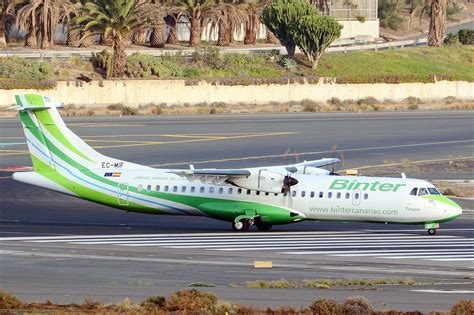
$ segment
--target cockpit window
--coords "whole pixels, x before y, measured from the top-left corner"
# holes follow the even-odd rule
[[[418,194],[420,196],[426,195],[428,194],[428,190],[425,188],[420,188]]]
[[[440,193],[436,188],[432,187],[433,188],[428,188],[429,193],[432,195],[440,195]]]
[[[410,193],[410,195],[412,195],[416,196],[417,194],[418,188],[413,188]]]

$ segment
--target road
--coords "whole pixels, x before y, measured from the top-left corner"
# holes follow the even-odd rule
[[[377,309],[428,310],[444,310],[460,298],[473,298],[472,281],[474,277],[474,216],[465,214],[460,219],[443,224],[436,237],[430,237],[418,226],[309,222],[277,227],[270,233],[253,232],[241,234],[231,233],[229,223],[203,218],[156,216],[127,213],[12,181],[7,170],[0,173],[0,286],[28,301],[49,299],[59,302],[79,302],[86,297],[114,302],[127,297],[139,301],[150,295],[167,295],[194,282],[206,282],[217,286],[203,289],[217,293],[224,300],[261,306],[295,305],[305,307],[318,298],[329,296],[342,302],[348,296],[363,295],[371,299]],[[74,118],[67,119],[68,126],[104,154],[139,163],[158,166],[185,167],[191,162],[199,167],[241,167],[278,164],[295,161],[297,155],[300,160],[344,154],[344,168],[378,164],[388,161],[439,159],[474,155],[474,116],[472,112],[454,111],[450,112],[291,114],[224,115],[214,116]],[[408,276],[418,282],[416,286],[395,285],[366,288],[360,286],[329,289],[248,289],[244,282],[259,279],[274,280],[381,278],[396,282]],[[19,123],[16,119],[0,119],[0,168],[31,165]],[[459,173],[415,174],[423,178],[472,178],[472,169]],[[275,266],[271,269],[253,269],[254,260],[271,260]],[[468,201],[458,200],[465,207],[473,204]]]

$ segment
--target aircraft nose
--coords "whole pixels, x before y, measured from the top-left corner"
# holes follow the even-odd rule
[[[445,198],[448,199],[451,207],[450,206],[450,211],[452,214],[452,216],[458,216],[462,214],[462,209],[460,205],[451,199],[449,198]]]

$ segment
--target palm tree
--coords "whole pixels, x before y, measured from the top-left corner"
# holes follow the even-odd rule
[[[79,16],[75,21],[77,27],[89,33],[85,36],[102,35],[105,39],[110,38],[112,41],[113,52],[112,71],[112,77],[122,77],[124,73],[126,63],[125,44],[127,39],[130,38],[131,33],[137,30],[152,26],[154,17],[156,13],[156,7],[145,0],[97,0],[86,4],[83,9],[83,16]]]
[[[0,45],[4,45],[7,43],[6,27],[5,20],[6,12],[8,5],[9,5],[8,0],[2,0],[0,3]]]
[[[19,28],[27,32],[25,43],[26,46],[30,45],[33,38],[37,38],[40,44],[41,49],[54,47],[53,39],[58,23],[63,22],[63,23],[67,22],[75,11],[75,5],[69,0],[57,0],[53,1],[49,0],[29,0],[22,8],[18,10],[16,17],[16,23]]]
[[[431,12],[429,28],[428,37],[428,45],[434,47],[439,47],[443,45],[444,38],[445,32],[446,16],[446,12],[447,0],[428,0],[429,4],[431,8]]]
[[[189,43],[191,47],[199,47],[201,43],[201,37],[202,31],[203,21],[215,5],[215,0],[177,0],[176,3],[178,8],[181,13],[187,17],[190,23],[190,38]]]
[[[233,39],[233,35],[236,30],[240,32],[240,25],[244,24],[247,20],[247,16],[246,7],[241,3],[237,2],[233,0],[218,0],[217,4],[214,11],[214,14],[210,17],[213,22],[211,29],[217,25],[218,29],[218,35],[217,46],[229,46]]]
[[[252,45],[256,44],[257,38],[257,32],[259,28],[260,22],[260,17],[264,7],[271,1],[267,0],[243,0],[245,1],[248,18],[244,26],[245,33],[244,40],[244,44],[248,44]]]
[[[165,44],[164,36],[165,18],[170,12],[172,9],[172,2],[169,0],[150,0],[155,7],[156,13],[153,20],[153,26],[152,31],[150,37],[150,47],[163,48]]]
[[[172,14],[168,14],[165,18],[165,22],[168,27],[169,31],[168,38],[167,36],[166,44],[171,44],[173,45],[178,43],[177,32],[176,28],[177,22],[178,18],[179,20],[180,14],[178,13],[174,13]]]

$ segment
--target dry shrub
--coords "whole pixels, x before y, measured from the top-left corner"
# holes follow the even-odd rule
[[[206,292],[202,292],[195,289],[189,290],[181,290],[172,294],[166,301],[166,309],[169,311],[182,311],[190,313],[215,313],[217,309],[217,304],[218,300],[215,294]]]
[[[460,300],[452,306],[451,311],[451,315],[470,315],[474,314],[474,300]]]
[[[367,298],[360,296],[355,296],[347,298],[343,305],[343,310],[345,315],[368,315],[373,314],[374,310],[370,302]]]
[[[357,102],[357,104],[362,105],[368,105],[372,106],[378,104],[379,102],[376,98],[372,97],[366,97],[359,99]]]
[[[336,97],[333,97],[327,100],[327,102],[328,104],[333,105],[341,105],[342,103],[340,99]]]
[[[312,303],[309,307],[309,308],[314,315],[340,315],[344,314],[342,306],[340,305],[335,301],[330,299],[327,299],[323,298],[325,299],[320,299]]]
[[[0,291],[0,309],[7,309],[5,310],[13,309],[17,309],[23,307],[23,303],[15,296],[5,291],[1,290]]]
[[[166,303],[166,298],[162,296],[153,296],[149,297],[140,303],[141,306],[147,310],[160,309],[164,308]]]

